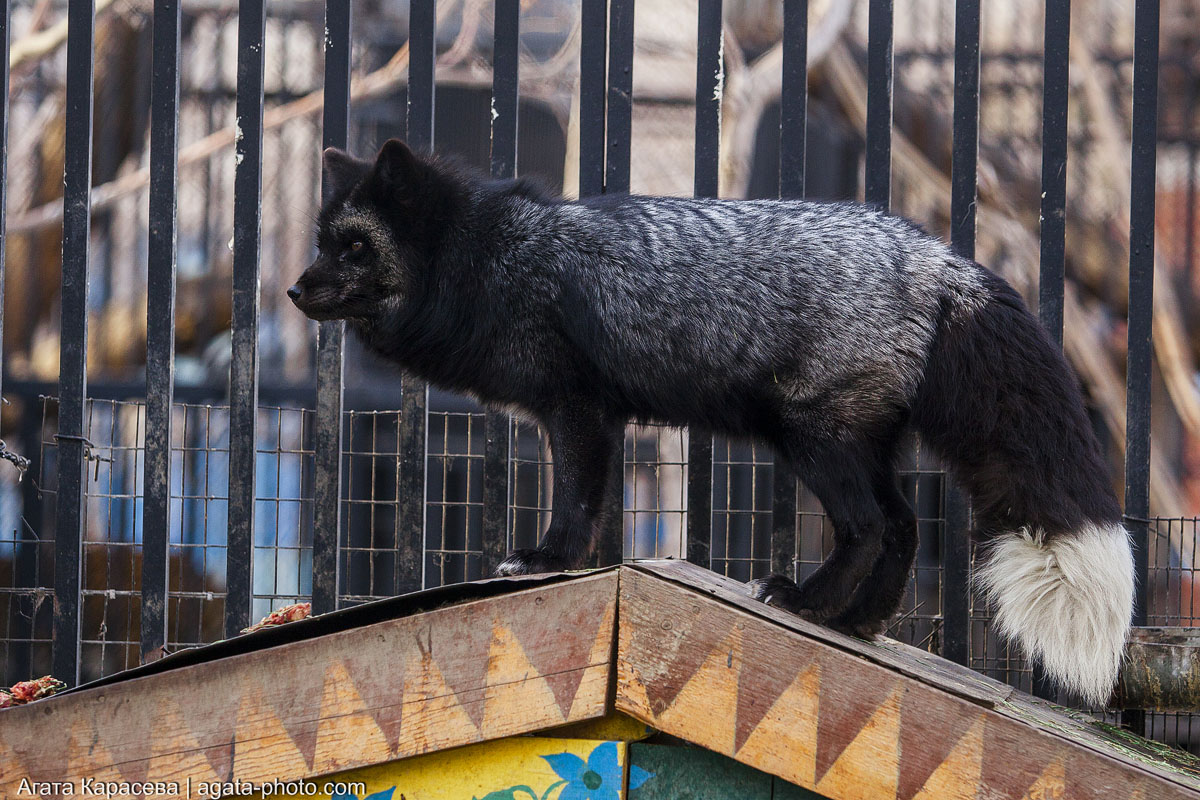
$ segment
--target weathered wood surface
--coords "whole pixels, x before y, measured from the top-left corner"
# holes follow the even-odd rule
[[[684,563],[647,565],[621,570],[619,609],[616,708],[662,730],[836,800],[865,797],[934,800],[958,798],[1139,798],[1146,800],[1200,797],[1200,773],[1190,757],[1138,753],[1091,729],[1089,724],[1014,693],[981,691],[973,682],[947,678],[955,671],[899,645],[878,646],[836,635],[735,595],[740,584],[725,581]]]
[[[1200,711],[1200,630],[1193,628],[1171,627],[1143,627],[1133,629],[1126,647],[1126,658],[1123,664],[1115,700],[1120,707],[1153,709],[1161,711]]]
[[[651,573],[762,617],[830,646],[853,653],[864,659],[923,681],[932,681],[943,690],[960,695],[988,707],[1002,704],[1018,692],[1013,687],[970,669],[927,652],[890,639],[867,642],[801,619],[795,615],[752,599],[742,583],[684,561],[656,560],[635,563],[632,568]]]
[[[131,781],[228,781],[294,780],[603,716],[608,708],[618,577],[614,570],[497,597],[460,604],[272,648],[99,687],[4,712],[0,722],[0,797],[17,797],[21,780],[68,781],[87,777]]]

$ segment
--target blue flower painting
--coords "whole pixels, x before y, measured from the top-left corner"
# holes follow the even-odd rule
[[[596,747],[585,762],[578,756],[568,753],[542,756],[565,784],[557,800],[618,800],[622,784],[622,772],[618,759],[617,743],[605,742]],[[639,767],[630,766],[630,789],[638,788],[650,775]]]
[[[619,800],[623,781],[623,774],[618,755],[617,742],[603,742],[593,749],[586,761],[573,753],[561,753],[541,756],[560,779],[545,790],[540,797],[529,786],[521,785],[490,793],[483,798],[472,798],[478,800],[525,800],[526,795],[533,800],[550,800],[552,793],[559,788],[556,800]],[[629,789],[636,789],[654,775],[632,764],[629,768]]]

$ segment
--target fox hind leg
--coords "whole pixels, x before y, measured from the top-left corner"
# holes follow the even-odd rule
[[[784,576],[774,575],[751,582],[749,588],[754,597],[818,623],[825,623],[839,614],[847,607],[857,587],[872,569],[881,551],[886,518],[876,498],[872,478],[879,473],[878,459],[864,448],[848,446],[844,447],[823,447],[793,462],[806,465],[800,469],[801,478],[822,504],[834,527],[834,548],[819,569],[799,586]]]
[[[889,621],[900,608],[918,545],[918,532],[915,514],[897,485],[894,473],[877,482],[876,497],[887,518],[883,534],[883,548],[869,574],[859,585],[846,608],[828,623],[831,627],[868,640],[881,633]]]

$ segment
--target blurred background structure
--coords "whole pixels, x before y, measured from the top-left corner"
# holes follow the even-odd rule
[[[153,4],[146,0],[96,0],[90,285],[87,292],[86,492],[80,614],[83,680],[139,663],[143,525]],[[1,437],[29,469],[0,463],[0,640],[5,684],[50,671],[54,588],[64,169],[67,116],[66,2],[13,0],[11,7]],[[192,0],[182,3],[175,386],[170,467],[168,648],[213,641],[225,635],[230,468],[230,371],[237,115],[239,2]],[[313,594],[316,329],[283,295],[312,257],[322,133],[327,4],[313,0],[266,2],[261,207],[261,298],[258,334],[259,394],[250,617]],[[1200,622],[1193,589],[1200,492],[1199,311],[1200,0],[1162,0],[1160,11],[1151,414],[1154,447],[1149,462],[1147,622],[1186,625]],[[1063,344],[1084,385],[1120,497],[1124,486],[1135,14],[1133,0],[1090,0],[1071,9],[1066,100],[1052,109],[1066,118]],[[408,470],[401,376],[346,340],[339,599],[344,604],[486,575],[485,502],[489,418],[468,399],[429,390],[419,559],[405,546],[413,516],[404,501]],[[1050,52],[1046,9],[1068,6],[1058,0],[984,0],[981,19],[976,258],[1011,281],[1036,308],[1043,251],[1043,76]],[[892,209],[950,238],[956,5],[942,0],[900,0],[894,4],[894,82],[890,169]],[[697,4],[694,0],[637,0],[634,9],[628,187],[636,193],[690,195],[696,186]],[[719,193],[728,197],[779,196],[785,7],[779,0],[723,0],[723,44],[713,98],[719,104]],[[864,199],[870,3],[808,0],[806,196]],[[520,0],[517,172],[575,197],[581,187],[581,49],[587,0]],[[780,563],[772,531],[794,526],[795,545],[785,563],[803,578],[832,545],[821,510],[802,487],[790,501],[763,446],[717,438],[711,454],[711,566],[744,581]],[[493,1],[441,0],[436,3],[434,148],[487,170],[493,138]],[[349,143],[362,156],[408,130],[409,0],[353,1]],[[624,557],[687,557],[690,444],[687,431],[630,426],[626,440]],[[937,653],[945,650],[944,558],[947,539],[962,534],[944,473],[914,442],[903,480],[920,518],[921,546],[905,612],[890,633]],[[506,419],[504,537],[506,546],[530,546],[549,520],[549,452],[536,427]],[[990,633],[987,607],[970,606],[969,665],[1029,690],[1036,676]],[[1200,747],[1200,726],[1188,715],[1158,714],[1147,730],[1167,742]]]

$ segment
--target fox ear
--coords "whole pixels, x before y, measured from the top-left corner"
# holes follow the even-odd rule
[[[324,150],[322,162],[322,189],[321,194],[322,204],[328,203],[331,199],[347,194],[350,189],[367,175],[370,167],[369,162],[360,160],[337,148],[331,147]]]
[[[379,153],[374,166],[374,175],[382,183],[386,185],[402,185],[413,181],[417,176],[421,166],[417,157],[405,143],[398,139],[393,138],[386,141]]]

